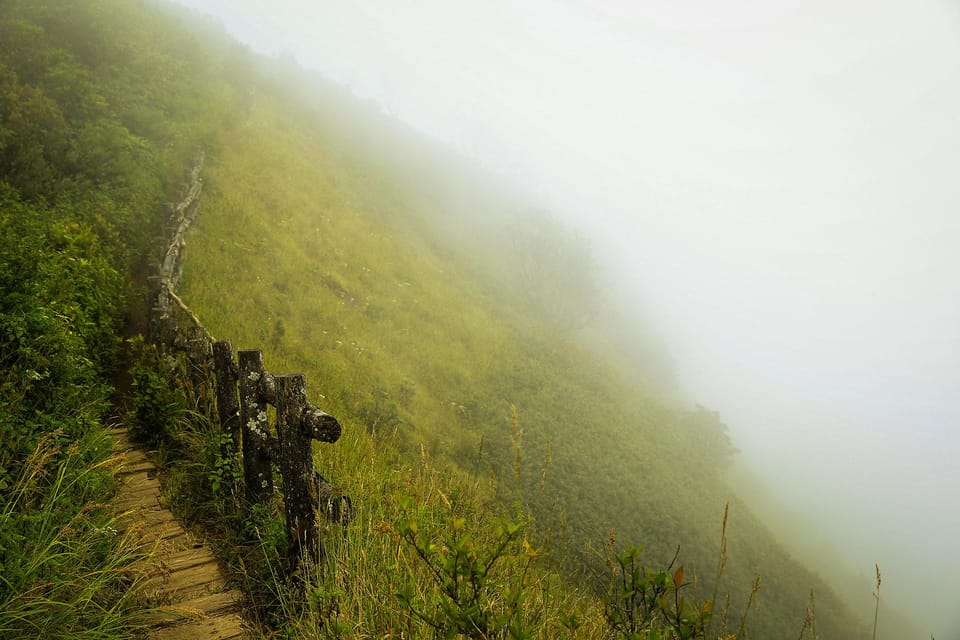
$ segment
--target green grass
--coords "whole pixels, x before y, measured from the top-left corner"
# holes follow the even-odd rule
[[[604,569],[596,554],[612,528],[625,543],[642,543],[651,566],[666,566],[681,544],[681,558],[702,600],[713,592],[711,572],[719,552],[717,520],[730,500],[730,563],[719,594],[732,594],[731,620],[740,620],[756,574],[763,574],[764,589],[749,618],[758,638],[798,631],[810,587],[818,591],[820,627],[853,638],[866,634],[822,582],[790,559],[721,480],[732,449],[717,415],[705,410],[686,410],[653,400],[511,292],[491,267],[483,277],[490,256],[472,261],[468,245],[455,245],[435,229],[446,214],[443,197],[431,198],[429,187],[345,144],[351,123],[289,111],[265,88],[244,121],[228,131],[209,164],[200,222],[190,237],[182,295],[216,336],[231,339],[235,348],[264,348],[266,367],[276,373],[305,372],[310,399],[342,421],[347,436],[338,445],[319,447],[317,465],[322,474],[368,509],[384,508],[395,517],[383,520],[397,531],[395,484],[408,491],[406,470],[417,467],[420,452],[451,477],[490,478],[480,499],[531,515],[530,537],[547,548],[542,567],[588,588],[600,584]],[[359,561],[352,574],[393,563],[368,525],[348,550],[377,558],[372,566]],[[391,602],[396,590],[375,573],[360,578],[360,592],[380,603]],[[513,246],[486,249],[505,265],[517,262]],[[353,629],[373,624],[358,608],[349,617]],[[389,455],[371,455],[387,439]],[[419,161],[413,148],[407,163]]]
[[[61,433],[54,431],[40,440],[0,504],[0,539],[3,543],[3,569],[0,575],[0,636],[7,638],[105,639],[130,637],[134,631],[130,619],[144,607],[139,596],[139,585],[143,578],[132,571],[133,563],[148,554],[135,534],[118,532],[119,522],[107,504],[93,500],[109,497],[110,470],[119,460],[108,457],[92,464],[79,461],[78,452],[90,442],[74,442],[63,452],[58,440]]]

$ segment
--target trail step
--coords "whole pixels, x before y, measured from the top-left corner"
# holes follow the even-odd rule
[[[114,441],[114,448],[123,458],[116,472],[119,490],[113,505],[118,515],[117,526],[121,531],[135,533],[145,550],[151,551],[141,564],[130,569],[133,574],[147,577],[143,593],[152,606],[135,619],[135,623],[146,627],[148,640],[232,640],[244,638],[246,626],[239,614],[243,597],[239,591],[227,588],[228,583],[210,549],[184,529],[162,502],[156,468],[144,451],[138,449],[126,429],[116,428],[108,431]]]
[[[186,622],[204,621],[238,611],[238,605],[237,594],[234,590],[220,593],[204,596],[173,605],[163,606],[144,614],[137,619],[138,623],[158,629],[162,627],[175,626],[183,627]]]

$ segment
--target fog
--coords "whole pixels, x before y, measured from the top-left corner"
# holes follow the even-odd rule
[[[960,637],[960,464],[960,9],[955,5],[928,0],[766,2],[541,0],[466,2],[453,0],[318,2],[286,0],[181,0],[220,17],[227,29],[259,51],[287,54],[380,104],[383,110],[510,178],[588,234],[618,296],[642,306],[668,347],[687,397],[720,411],[747,463],[788,509],[802,511],[823,530],[852,570],[870,577],[876,561],[884,572],[883,598],[895,606],[906,604],[921,628],[942,638]]]

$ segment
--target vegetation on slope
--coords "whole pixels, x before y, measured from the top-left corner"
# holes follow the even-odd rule
[[[190,51],[171,26],[158,27],[150,14],[126,2],[52,3],[10,1],[0,4],[0,398],[0,626],[0,637],[91,638],[130,636],[129,616],[137,596],[123,570],[136,552],[131,539],[118,533],[112,514],[103,506],[112,493],[112,452],[103,427],[109,408],[110,378],[116,373],[120,328],[134,293],[127,278],[153,238],[169,175],[176,179],[184,154],[199,141],[211,143],[209,123],[223,118],[205,102],[214,89],[191,76],[202,69],[202,58],[189,59]]]
[[[112,0],[66,3],[7,0],[0,8],[0,246],[3,474],[0,478],[3,633],[7,635],[122,636],[130,603],[119,580],[124,550],[99,504],[110,494],[102,425],[124,306],[141,304],[128,276],[150,258],[161,206],[198,143],[207,148],[210,170],[199,230],[192,237],[184,295],[216,334],[231,338],[238,347],[265,347],[270,370],[307,372],[311,395],[347,427],[343,441],[318,452],[320,469],[357,500],[357,516],[344,532],[328,531],[326,570],[311,577],[308,607],[289,602],[282,586],[263,579],[250,590],[272,588],[289,607],[274,624],[293,633],[324,635],[486,635],[596,637],[656,628],[704,637],[707,630],[683,627],[714,614],[713,635],[739,626],[757,572],[764,580],[747,626],[756,637],[794,636],[802,626],[809,588],[817,593],[817,628],[824,637],[857,638],[866,635],[825,586],[787,556],[741,504],[733,499],[728,539],[718,525],[729,495],[722,476],[733,452],[719,417],[704,409],[684,410],[659,402],[573,340],[596,304],[581,245],[546,217],[515,219],[529,204],[488,193],[482,180],[449,169],[449,159],[332,87],[305,88],[265,78],[305,79],[294,70],[269,68],[223,37],[158,5]],[[252,545],[260,552],[253,576],[269,576],[281,529],[273,512],[241,520],[222,497],[232,495],[205,411],[156,373],[156,360],[140,377],[140,420],[161,421],[181,473],[172,478],[195,516],[214,516],[241,572]],[[731,557],[718,592],[734,594],[729,608],[691,610],[687,592],[711,595],[723,544]],[[639,571],[634,543],[641,542],[651,566],[668,567],[679,543],[682,552],[670,571]],[[662,366],[638,363],[648,382]]]
[[[717,415],[705,409],[683,410],[655,401],[581,347],[532,300],[510,287],[529,255],[515,255],[515,245],[485,246],[483,258],[463,259],[478,244],[451,245],[446,216],[454,209],[475,238],[494,238],[498,232],[476,221],[505,216],[482,207],[499,199],[471,193],[468,203],[435,184],[470,182],[445,170],[425,146],[396,144],[400,135],[368,109],[360,122],[342,115],[365,109],[327,87],[313,112],[291,107],[287,89],[259,80],[246,119],[229,132],[209,168],[203,217],[192,241],[186,268],[184,296],[217,335],[229,336],[239,348],[264,347],[273,371],[306,371],[310,392],[361,441],[391,438],[411,457],[422,447],[429,459],[449,463],[469,475],[490,473],[501,501],[531,510],[539,541],[548,540],[554,566],[597,567],[595,549],[602,548],[613,528],[620,540],[643,542],[651,565],[667,566],[680,544],[680,561],[697,580],[701,593],[711,594],[720,543],[719,518],[730,499],[729,566],[719,593],[732,593],[731,619],[741,616],[756,573],[762,576],[763,588],[750,625],[759,638],[797,634],[811,589],[816,593],[818,630],[826,637],[864,638],[865,632],[824,583],[791,559],[738,500],[732,498],[722,476],[733,450]],[[382,496],[365,490],[352,463],[350,472],[333,478],[361,502],[378,502]],[[411,178],[422,155],[433,179],[428,183]],[[321,451],[322,471],[350,451]],[[511,429],[511,406],[516,407],[518,428]],[[518,481],[508,484],[519,456]],[[470,205],[476,208],[468,220],[461,215]],[[577,290],[564,292],[580,302]],[[389,588],[377,597],[389,601]]]

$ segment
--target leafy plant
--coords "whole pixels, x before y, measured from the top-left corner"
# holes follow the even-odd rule
[[[608,570],[607,588],[602,598],[604,616],[611,630],[622,640],[685,640],[719,638],[723,640],[747,639],[746,619],[759,591],[760,577],[754,579],[747,603],[741,616],[739,630],[736,635],[728,634],[729,593],[721,613],[719,637],[712,632],[720,583],[727,563],[729,503],[724,510],[721,532],[721,541],[712,597],[699,603],[693,592],[694,583],[684,581],[687,575],[683,565],[673,569],[680,554],[679,546],[666,569],[650,569],[642,563],[643,546],[628,546],[619,552],[615,551],[616,533],[611,529],[604,555],[604,563]]]
[[[641,564],[642,547],[629,547],[620,552],[612,554],[610,583],[606,594],[603,599],[604,614],[612,630],[623,640],[651,640],[655,639],[686,640],[705,637],[713,612],[712,600],[700,605],[682,592],[690,585],[685,581],[685,571],[683,566],[673,569],[673,563],[663,570],[650,569]]]
[[[175,386],[172,382],[177,374],[177,364],[175,359],[161,356],[155,346],[146,344],[143,338],[139,336],[128,341],[132,359],[131,372],[133,387],[133,408],[129,418],[135,438],[152,447],[173,441],[179,436],[179,427],[185,424],[189,401],[182,387]]]
[[[477,639],[498,638],[520,639],[534,637],[537,616],[525,609],[527,581],[532,566],[539,554],[524,537],[517,547],[524,526],[519,522],[506,522],[494,530],[492,544],[480,545],[466,532],[466,518],[454,516],[439,541],[432,540],[422,534],[417,519],[408,520],[400,529],[400,536],[409,545],[424,564],[437,590],[423,602],[418,602],[417,590],[410,581],[395,596],[412,614],[435,630],[437,637],[449,638],[459,635]],[[504,581],[504,574],[497,573],[498,565],[509,565],[504,571],[513,577]]]

